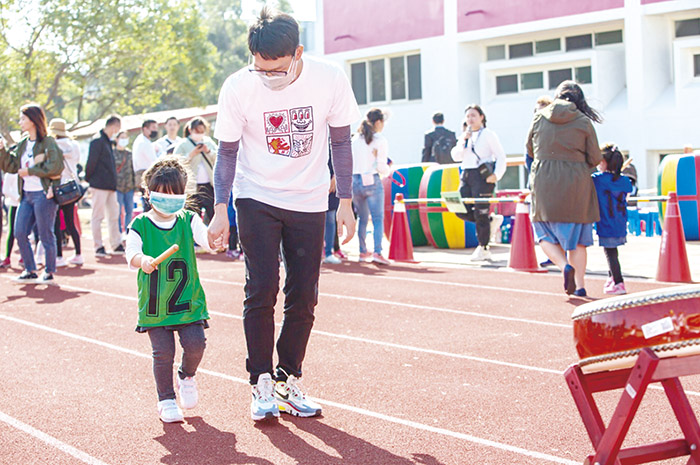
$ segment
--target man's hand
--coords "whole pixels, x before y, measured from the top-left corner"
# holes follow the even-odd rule
[[[497,178],[495,174],[491,174],[486,178],[486,182],[495,184],[497,182]]]
[[[229,236],[229,225],[228,220],[227,205],[223,203],[215,204],[215,213],[208,227],[208,237],[209,245],[212,250],[216,250],[220,248],[226,248]]]
[[[341,244],[343,245],[348,243],[354,236],[356,227],[356,222],[352,208],[352,199],[340,199],[340,203],[336,214],[338,235],[342,238]],[[345,236],[343,237],[343,227],[345,227]]]

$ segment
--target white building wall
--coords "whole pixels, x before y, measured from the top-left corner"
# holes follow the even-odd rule
[[[692,55],[700,53],[700,37],[674,38],[674,20],[700,17],[700,3],[696,0],[678,0],[642,6],[639,0],[626,0],[624,8],[464,33],[456,33],[456,0],[445,0],[445,36],[331,54],[325,57],[345,67],[349,76],[351,62],[364,59],[417,52],[421,54],[422,100],[391,103],[377,102],[361,106],[362,113],[375,106],[390,109],[391,117],[384,131],[390,143],[390,156],[396,163],[411,163],[420,161],[424,132],[431,128],[431,116],[436,110],[445,113],[446,127],[459,132],[464,109],[470,103],[482,104],[488,119],[488,124],[499,136],[507,154],[514,157],[522,156],[535,100],[541,94],[554,94],[550,89],[523,91],[516,94],[495,95],[495,75],[553,69],[562,66],[592,66],[592,83],[582,86],[591,105],[602,113],[604,121],[597,129],[600,142],[614,141],[635,159],[641,188],[655,187],[660,153],[680,152],[686,143],[700,149],[700,78],[692,77]],[[623,29],[623,42],[575,52],[557,52],[510,60],[486,61],[486,47],[495,44],[509,44],[604,31]],[[317,31],[317,44],[323,34]]]

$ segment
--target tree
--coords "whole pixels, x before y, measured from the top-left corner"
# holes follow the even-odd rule
[[[53,0],[49,2],[38,0],[0,0],[0,45],[3,51],[0,57],[0,85],[5,91],[0,102],[0,130],[5,134],[15,127],[18,108],[27,101],[35,101],[43,106],[48,117],[59,116],[74,122],[73,128],[82,127],[113,112],[128,113],[151,111],[169,97],[181,106],[201,105],[210,102],[216,50],[207,38],[207,30],[195,0]]]

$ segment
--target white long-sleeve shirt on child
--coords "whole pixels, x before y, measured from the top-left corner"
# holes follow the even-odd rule
[[[141,236],[133,230],[129,229],[126,239],[126,245],[125,256],[130,269],[136,270],[140,267],[133,267],[131,263],[133,258],[138,254],[142,254],[143,244]],[[209,245],[207,231],[207,227],[199,216],[194,215],[191,224],[194,242],[209,252],[213,252]],[[172,229],[175,224],[176,218],[165,222],[155,219],[151,209],[146,215],[159,229]]]

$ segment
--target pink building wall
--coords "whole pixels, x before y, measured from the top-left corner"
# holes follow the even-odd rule
[[[325,53],[334,53],[368,47],[444,35],[444,0],[324,0],[323,10]]]
[[[624,0],[491,0],[458,0],[458,14],[457,19],[459,32],[470,31],[499,26],[578,14],[617,8],[624,6]],[[645,0],[649,2],[662,0]]]
[[[660,2],[669,1],[671,0],[641,0],[641,3],[644,4],[658,3]]]

